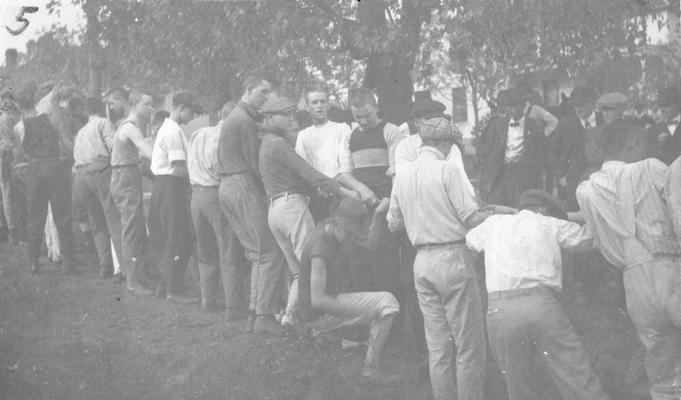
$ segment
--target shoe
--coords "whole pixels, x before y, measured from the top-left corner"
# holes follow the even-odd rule
[[[146,288],[142,285],[139,283],[128,283],[127,288],[130,292],[132,292],[137,295],[144,296],[151,296],[155,292],[151,290]]]
[[[121,271],[113,275],[112,278],[113,282],[116,283],[121,283],[125,281],[125,278]]]
[[[167,293],[167,299],[176,303],[186,305],[194,304],[198,302],[198,299],[194,297],[183,295],[177,294]]]
[[[255,333],[264,334],[277,334],[282,333],[280,324],[276,321],[273,315],[260,315],[255,318],[254,329],[253,329]]]
[[[377,386],[386,387],[395,386],[399,384],[402,380],[402,376],[395,374],[378,373],[374,374],[366,375],[361,375],[358,383],[362,386]]]
[[[99,273],[99,278],[102,279],[110,279],[114,277],[114,267],[111,265],[103,265],[105,266],[101,266]]]
[[[227,307],[227,309],[225,313],[225,319],[228,321],[233,321],[245,319],[250,316],[249,315],[246,311],[240,308],[234,307]],[[253,320],[252,323],[254,322]],[[252,327],[251,330],[252,332]]]
[[[34,274],[38,274],[40,271],[40,265],[38,259],[33,259],[29,261],[30,269],[31,273]]]
[[[219,311],[223,308],[217,301],[210,299],[203,298],[201,302],[201,311],[207,313],[211,313]]]
[[[249,310],[247,322],[247,332],[249,332],[249,333],[254,331],[254,327],[256,318],[255,311],[253,310]]]
[[[75,268],[74,263],[72,257],[64,256],[62,259],[61,269],[60,270],[62,274],[66,275],[75,274],[78,272]]]

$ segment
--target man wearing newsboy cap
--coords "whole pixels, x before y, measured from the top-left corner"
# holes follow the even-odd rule
[[[453,363],[455,358],[459,399],[482,399],[485,379],[486,348],[480,296],[470,253],[465,245],[466,232],[484,220],[489,215],[480,211],[472,193],[465,188],[463,171],[445,159],[457,139],[447,119],[439,117],[423,121],[419,133],[423,143],[416,161],[404,165],[396,176],[387,217],[389,230],[395,232],[404,227],[411,242],[417,251],[414,267],[414,279],[420,307],[423,313],[430,364],[430,378],[435,400],[455,399],[457,393],[453,373]]]
[[[543,397],[532,385],[533,353],[542,354],[563,399],[607,399],[598,378],[591,369],[588,359],[574,330],[557,297],[562,288],[562,266],[561,249],[575,249],[588,246],[593,239],[587,228],[566,220],[567,215],[557,200],[542,190],[528,190],[522,194],[519,203],[520,212],[514,215],[493,215],[466,234],[467,247],[484,253],[488,299],[487,328],[491,348],[505,379],[510,400],[523,400]]]

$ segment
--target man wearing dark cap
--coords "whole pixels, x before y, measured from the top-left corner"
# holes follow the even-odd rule
[[[218,148],[218,172],[221,178],[219,191],[221,207],[245,250],[247,259],[252,263],[250,302],[249,306],[250,312],[246,330],[270,326],[273,315],[280,311],[276,289],[285,260],[269,228],[267,221],[267,201],[262,184],[258,164],[258,158],[260,142],[257,124],[263,118],[259,112],[271,94],[271,83],[260,76],[250,76],[245,79],[242,99],[224,121]]]
[[[587,168],[586,153],[586,132],[601,124],[600,118],[595,109],[596,93],[593,86],[584,84],[575,87],[568,100],[568,106],[573,108],[576,113],[561,120],[551,140],[551,151],[553,174],[558,180],[559,192],[566,203],[568,211],[577,211],[577,206],[575,195],[575,191],[582,175]]]
[[[423,143],[417,159],[401,168],[396,177],[387,217],[389,230],[396,232],[403,226],[412,244],[417,250],[414,266],[414,277],[419,304],[423,314],[429,356],[430,378],[435,400],[456,399],[458,385],[458,398],[482,400],[485,378],[486,352],[480,295],[471,256],[465,245],[465,233],[482,221],[489,215],[480,211],[472,193],[466,189],[463,183],[463,172],[445,158],[455,144],[456,135],[452,130],[449,121],[444,118],[434,118],[424,122],[419,129]],[[454,384],[453,360],[456,360],[457,385]]]
[[[515,206],[522,192],[527,189],[541,187],[544,153],[546,138],[545,123],[530,116],[531,107],[527,110],[527,91],[520,88],[503,89],[499,94],[499,106],[504,116],[492,120],[482,137],[479,156],[481,165],[480,192],[481,199],[489,203]]]
[[[296,103],[288,98],[272,95],[263,107],[261,111],[264,116],[263,140],[260,147],[259,168],[266,194],[269,200],[268,223],[273,234],[286,259],[290,271],[291,279],[285,315],[280,324],[287,329],[297,324],[298,282],[303,245],[314,229],[314,223],[308,207],[309,197],[319,190],[329,196],[343,194],[360,200],[359,195],[344,188],[338,182],[316,170],[297,154],[292,145],[295,141],[292,135],[297,132],[298,126],[295,119]],[[268,320],[267,324],[272,325],[272,320]]]
[[[536,368],[533,364],[534,354],[542,354],[563,399],[607,399],[574,330],[557,297],[562,288],[562,268],[561,249],[576,249],[590,245],[592,238],[587,228],[566,220],[567,216],[556,199],[541,190],[528,190],[522,194],[519,203],[520,213],[513,215],[493,215],[465,235],[468,247],[475,251],[484,252],[486,285],[488,293],[487,329],[491,347],[506,382],[510,400],[540,399],[544,390],[533,386]]]
[[[332,218],[326,219],[313,230],[303,248],[300,263],[300,304],[308,326],[315,337],[336,333],[341,333],[343,328],[354,326],[369,327],[369,344],[362,369],[360,380],[364,383],[387,385],[398,383],[399,377],[380,373],[380,359],[395,316],[399,311],[400,306],[396,298],[390,292],[352,292],[347,258],[342,249],[342,244],[349,241],[375,243],[389,204],[386,198],[376,208],[368,234],[365,228],[365,221],[371,216],[365,204],[358,200],[346,198],[341,201]]]
[[[660,91],[657,100],[663,120],[660,122],[649,127],[648,132],[651,141],[657,144],[655,151],[653,156],[659,159],[669,166],[681,153],[681,89],[677,86],[671,86]]]
[[[188,92],[180,92],[173,95],[171,116],[166,119],[159,129],[152,152],[151,169],[155,176],[152,189],[150,224],[151,243],[161,257],[160,264],[164,271],[156,292],[157,296],[184,304],[194,303],[197,299],[181,294],[180,289],[189,258],[191,254],[194,240],[191,212],[191,190],[187,166],[187,156],[188,140],[181,127],[193,120],[196,114],[201,112],[201,108]]]
[[[26,86],[14,96],[22,114],[22,120],[13,128],[18,145],[15,160],[23,159],[28,162],[26,189],[27,205],[28,260],[32,273],[38,273],[40,268],[38,260],[43,238],[49,202],[51,206],[54,220],[59,236],[60,251],[62,256],[62,273],[71,273],[75,271],[73,263],[73,239],[71,205],[71,169],[73,149],[63,142],[67,139],[61,134],[48,115],[43,113],[36,115],[34,96],[35,88]],[[60,94],[53,98],[59,107],[68,100]]]

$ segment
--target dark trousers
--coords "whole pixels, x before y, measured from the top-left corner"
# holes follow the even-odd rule
[[[498,293],[491,293],[487,312],[488,332],[489,339],[493,352],[506,381],[510,400],[530,400],[546,398],[534,386],[536,378],[533,362],[535,353],[542,354],[547,365],[541,367],[548,368],[563,399],[608,399],[601,387],[599,379],[592,370],[586,354],[581,345],[580,340],[551,289],[540,287]]]
[[[180,290],[182,279],[186,270],[189,258],[192,254],[194,237],[190,207],[191,199],[191,189],[188,178],[165,175],[160,175],[155,178],[152,188],[149,222],[150,228],[150,240],[156,254],[160,255],[163,274],[160,286],[165,288],[167,292],[177,294]]]
[[[99,260],[100,266],[112,266],[111,244],[112,242],[118,257],[119,265],[124,265],[123,255],[121,243],[121,215],[113,200],[110,190],[111,174],[111,168],[107,166],[103,168],[85,167],[77,168],[73,183],[73,202],[78,201],[84,206],[91,224]]]
[[[219,193],[221,207],[231,226],[245,250],[246,257],[252,265],[249,309],[260,315],[269,315],[280,311],[280,290],[281,277],[284,270],[285,258],[274,237],[268,225],[267,216],[268,208],[266,199],[261,193],[255,181],[248,172],[221,177]]]
[[[124,261],[121,265],[122,274],[126,275],[132,262],[144,261],[147,256],[147,229],[144,215],[143,202],[142,175],[137,165],[121,167],[113,167],[111,174],[110,193],[120,214],[122,252],[120,252]]]
[[[406,234],[403,234],[400,251],[401,275],[403,287],[403,300],[402,309],[406,308],[406,312],[410,320],[416,339],[418,348],[423,351],[427,350],[425,338],[424,322],[422,312],[419,306],[414,280],[414,262],[416,255],[416,250],[410,242]]]
[[[59,235],[61,253],[65,258],[73,255],[73,239],[71,205],[71,176],[70,165],[63,161],[55,159],[48,160],[32,161],[28,168],[26,191],[28,203],[27,208],[28,217],[27,221],[28,241],[27,253],[30,259],[39,257],[44,234],[48,204],[51,204],[54,221]]]
[[[208,187],[194,186],[192,191],[191,208],[192,217],[197,238],[197,244],[201,294],[204,299],[213,299],[217,297],[221,275],[225,297],[226,307],[237,308],[243,306],[244,292],[243,282],[248,270],[243,248],[222,210],[220,206],[218,187]]]

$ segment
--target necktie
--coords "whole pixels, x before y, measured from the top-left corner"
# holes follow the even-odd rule
[[[586,130],[590,129],[591,126],[588,120],[584,120],[583,123],[584,129]]]
[[[519,127],[520,123],[517,121],[511,120],[510,124],[508,125],[511,127]]]

